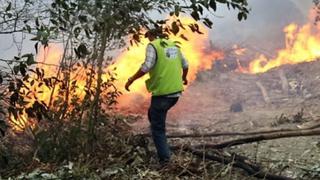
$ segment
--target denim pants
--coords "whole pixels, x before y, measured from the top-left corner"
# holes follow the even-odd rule
[[[148,116],[151,126],[151,131],[153,140],[156,148],[160,163],[166,162],[169,161],[170,157],[170,150],[167,142],[166,131],[166,119],[167,113],[170,108],[175,105],[179,98],[180,97],[173,97],[157,96],[153,96],[151,99],[151,104],[148,111]]]

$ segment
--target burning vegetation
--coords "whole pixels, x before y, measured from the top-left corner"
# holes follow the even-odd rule
[[[2,60],[8,64],[9,71],[0,71],[0,89],[5,84],[9,87],[0,90],[2,96],[0,108],[0,133],[6,135],[0,146],[0,168],[15,167],[15,161],[30,163],[26,171],[39,175],[51,170],[59,172],[47,176],[51,178],[100,178],[171,178],[226,178],[229,172],[229,178],[260,178],[275,179],[298,178],[319,178],[320,174],[315,164],[320,157],[316,153],[319,143],[314,135],[319,135],[319,90],[320,27],[313,23],[317,13],[312,9],[309,22],[305,24],[290,23],[283,28],[284,47],[272,52],[268,52],[240,43],[231,45],[227,48],[217,46],[212,39],[212,33],[206,28],[212,26],[212,22],[206,17],[204,11],[216,11],[218,4],[224,4],[238,11],[238,20],[247,19],[248,13],[246,1],[229,1],[212,0],[195,2],[190,1],[190,6],[186,7],[174,2],[135,2],[125,5],[126,11],[121,9],[111,16],[116,21],[101,21],[104,17],[93,13],[90,2],[63,1],[54,1],[50,9],[50,25],[46,26],[44,21],[37,17],[34,23],[36,34],[26,21],[22,30],[34,34],[36,56],[29,54],[15,56],[13,60]],[[170,140],[173,144],[172,149],[176,155],[171,166],[159,170],[151,166],[157,162],[150,147],[146,112],[150,96],[145,87],[146,76],[133,84],[130,92],[125,91],[124,87],[127,80],[141,65],[145,58],[146,45],[150,42],[142,36],[149,28],[150,24],[160,29],[172,40],[177,42],[189,64],[188,84],[180,101],[169,117],[167,125]],[[171,13],[167,20],[151,20],[142,12],[156,9],[161,12],[164,4]],[[312,172],[306,172],[301,168],[291,165],[293,161],[298,163],[309,162]],[[108,2],[93,4],[102,10],[111,4],[116,10],[121,2]],[[17,171],[12,172],[0,170],[0,180],[3,172],[5,177],[17,175]],[[299,136],[312,136],[301,141],[281,138],[295,137],[304,138]],[[270,153],[279,154],[274,162],[270,162]],[[232,167],[243,169],[246,173],[233,172]],[[282,147],[291,147],[294,142],[299,149],[289,150]],[[83,9],[87,16],[77,14],[77,8]],[[5,13],[11,13],[11,2],[5,8]],[[7,156],[8,149],[12,149],[16,157]],[[58,43],[52,43],[53,37],[64,39]],[[14,148],[15,142],[21,143],[24,148]],[[189,8],[191,17],[179,15],[188,12]],[[135,18],[132,22],[122,20],[130,17]],[[6,124],[3,129],[1,119],[5,119]],[[36,167],[42,167],[38,172],[32,170]],[[126,47],[123,42],[132,42]],[[23,173],[20,178],[29,178]],[[65,166],[57,166],[52,164],[66,164]],[[218,166],[211,161],[221,162]],[[86,175],[94,169],[93,175]],[[246,148],[238,148],[241,144]],[[110,54],[116,54],[114,59]],[[118,164],[126,165],[121,168]]]

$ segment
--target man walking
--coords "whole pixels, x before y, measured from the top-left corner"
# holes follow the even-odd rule
[[[187,84],[188,63],[175,43],[165,38],[159,38],[158,34],[156,30],[151,30],[144,35],[151,41],[147,46],[146,58],[140,69],[131,77],[127,81],[125,87],[129,92],[129,86],[137,79],[149,72],[150,78],[146,82],[147,90],[152,93],[151,103],[148,112],[148,119],[150,120],[152,137],[158,154],[160,164],[164,165],[170,161],[170,150],[167,142],[165,124],[168,110],[176,104],[183,90],[183,84]]]

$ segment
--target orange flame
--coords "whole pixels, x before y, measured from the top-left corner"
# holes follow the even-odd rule
[[[63,52],[62,48],[55,44],[51,44],[46,48],[42,47],[37,55],[37,62],[41,62],[36,66],[43,69],[46,77],[50,76],[54,76],[57,71],[57,67],[62,57]],[[24,97],[25,104],[25,108],[30,108],[36,100],[41,101],[48,105],[51,95],[51,90],[41,82],[33,80],[30,84],[28,88],[30,88],[30,93]],[[10,121],[9,122],[13,130],[18,131],[22,131],[28,127],[34,128],[36,123],[33,119],[29,118],[26,112],[24,111],[19,113],[17,118],[12,115],[9,117]],[[51,97],[58,98],[58,92],[56,91]],[[36,78],[36,74],[31,74],[32,79]],[[21,91],[29,91],[25,88],[22,88]],[[50,66],[42,64],[43,63],[50,64]]]
[[[128,78],[134,74],[139,69],[145,58],[146,45],[150,42],[145,38],[143,38],[139,46],[130,47],[130,50],[124,52],[117,57],[115,63],[105,69],[105,72],[116,68],[115,72],[117,76],[118,81],[115,82],[115,86],[125,94],[118,99],[119,107],[128,107],[131,101],[133,101],[135,97],[134,95],[139,95],[145,98],[149,96],[149,94],[146,90],[144,82],[148,77],[147,75],[140,80],[138,80],[132,85],[130,94],[124,90],[124,86]],[[183,53],[188,61],[189,67],[189,72],[188,79],[190,83],[196,78],[196,74],[200,71],[210,69],[214,60],[223,58],[223,53],[214,51],[208,48],[209,43],[208,40],[208,33],[207,29],[200,25],[200,29],[204,34],[201,35],[193,33],[189,31],[181,29],[181,33],[176,36],[170,36],[170,39],[174,41],[179,41]],[[45,77],[56,76],[58,71],[58,64],[59,66],[63,55],[63,49],[56,44],[51,44],[45,49],[42,48],[37,56],[37,61],[42,63],[54,65],[52,66],[38,64],[38,67],[44,69]],[[40,84],[41,82],[34,81],[32,88],[32,93],[25,97],[29,102],[25,107],[31,107],[37,96],[37,101],[41,101],[48,105],[49,105],[51,96],[55,100],[62,97],[57,90],[53,91],[45,85]],[[72,82],[76,81],[76,86],[74,94],[78,96],[81,100],[85,97],[86,74],[89,70],[82,67],[80,67],[76,70],[72,71],[70,75],[71,79],[70,84],[71,87]],[[28,117],[25,112],[20,115],[19,119],[15,119],[14,116],[10,117],[15,130],[19,131],[25,129],[25,127],[29,126],[33,127],[32,123],[28,124]],[[189,18],[182,18],[181,22],[185,24],[194,23],[194,21]],[[109,75],[107,73],[102,76],[103,81],[107,81],[109,79]],[[180,35],[182,34],[189,39],[186,42]],[[60,85],[58,85],[56,89],[60,89]]]
[[[35,121],[29,119],[28,121],[28,117],[26,113],[24,112],[21,114],[20,114],[18,118],[16,118],[12,115],[9,116],[10,120],[9,122],[13,130],[17,132],[20,132],[27,128],[27,127],[34,128],[36,123]]]
[[[223,59],[223,52],[214,51],[208,48],[209,44],[208,40],[209,38],[208,30],[204,26],[199,26],[203,34],[198,34],[191,32],[187,30],[181,29],[178,35],[170,35],[169,39],[180,42],[179,46],[181,47],[181,50],[188,62],[189,66],[189,70],[188,79],[190,83],[195,80],[197,73],[200,71],[211,69],[213,61],[219,59]],[[149,94],[146,90],[144,81],[148,79],[148,75],[136,81],[132,86],[130,92],[126,92],[124,89],[124,86],[128,78],[131,76],[139,69],[145,58],[146,46],[149,42],[147,38],[143,38],[139,46],[130,47],[130,50],[123,53],[116,59],[116,63],[110,68],[116,67],[116,73],[119,80],[116,85],[124,94],[123,96],[119,98],[119,107],[127,106],[130,101],[136,97],[132,95],[138,95],[145,98],[149,96]],[[195,22],[190,18],[180,18],[183,25],[193,23]],[[181,36],[182,33],[186,38],[187,36],[188,41],[184,40]]]
[[[310,23],[304,25],[300,27],[296,24],[292,23],[284,28],[285,36],[285,48],[278,51],[276,57],[269,59],[264,55],[259,55],[259,57],[251,62],[248,67],[247,71],[243,71],[241,72],[256,73],[262,73],[274,68],[287,64],[299,64],[297,63],[316,61],[320,56],[320,33],[319,28]]]
[[[240,47],[236,44],[234,45],[233,46],[234,54],[239,55],[237,56],[242,56],[246,53],[247,49],[246,48],[242,48]]]

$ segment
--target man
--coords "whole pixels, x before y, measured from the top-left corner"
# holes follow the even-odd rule
[[[170,159],[170,150],[167,142],[165,124],[167,113],[170,108],[176,104],[183,90],[183,85],[187,84],[188,63],[175,43],[165,38],[160,38],[156,30],[151,30],[144,35],[149,39],[150,42],[147,46],[146,58],[140,69],[131,77],[127,81],[125,87],[129,92],[129,86],[137,79],[149,72],[150,78],[146,82],[147,90],[152,93],[151,103],[148,112],[148,119],[150,120],[152,137],[158,154],[160,164],[164,165],[168,163]]]

